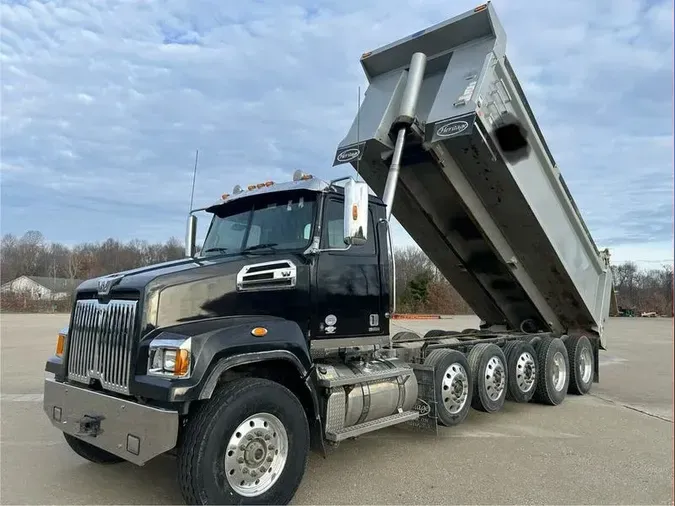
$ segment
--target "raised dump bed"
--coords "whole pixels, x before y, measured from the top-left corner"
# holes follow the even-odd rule
[[[404,137],[397,184],[388,185],[395,190],[392,212],[395,217],[487,325],[530,331],[549,330],[558,333],[579,331],[599,333],[604,347],[603,327],[609,312],[612,284],[608,253],[597,249],[553,158],[511,65],[505,55],[506,35],[490,3],[363,55],[360,61],[370,83],[358,115],[336,152],[334,164],[350,163],[379,196],[383,195],[398,134]],[[509,123],[507,118],[516,119],[529,144],[529,149],[515,151],[518,159],[504,149],[515,149],[512,127],[501,128],[498,138],[495,128]]]

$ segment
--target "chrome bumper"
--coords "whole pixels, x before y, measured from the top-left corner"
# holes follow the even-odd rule
[[[102,393],[63,383],[47,378],[44,384],[44,411],[54,426],[62,431],[138,465],[141,465],[153,458],[175,447],[178,435],[179,419],[177,411],[166,410],[142,405],[113,397]]]

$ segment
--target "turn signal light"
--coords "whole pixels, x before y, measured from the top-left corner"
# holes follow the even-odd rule
[[[179,349],[176,355],[174,371],[174,375],[179,376],[184,376],[188,373],[189,369],[190,360],[189,359],[189,351],[185,349]]]
[[[57,337],[56,348],[55,352],[57,357],[62,357],[64,352],[65,344],[65,337],[66,337],[64,333],[58,333]]]
[[[352,207],[352,218],[355,222],[358,218],[358,208],[356,204],[355,203]]]

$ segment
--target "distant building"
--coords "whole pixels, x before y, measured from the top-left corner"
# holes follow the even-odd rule
[[[0,286],[0,291],[4,293],[9,292],[19,294],[24,294],[28,297],[35,300],[57,300],[69,297],[75,289],[82,281],[76,279],[32,276],[21,276],[13,280],[5,283]]]

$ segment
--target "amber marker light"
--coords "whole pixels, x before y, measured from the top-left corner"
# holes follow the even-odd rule
[[[188,350],[184,349],[179,349],[176,358],[174,369],[174,375],[179,376],[184,376],[188,373],[189,369],[190,361],[190,355]]]
[[[266,328],[262,327],[256,327],[251,330],[251,334],[256,337],[262,337],[266,335],[268,331]]]
[[[57,335],[56,348],[55,353],[56,351],[56,356],[61,357],[62,357],[64,352],[66,335],[65,332],[59,332]]]

